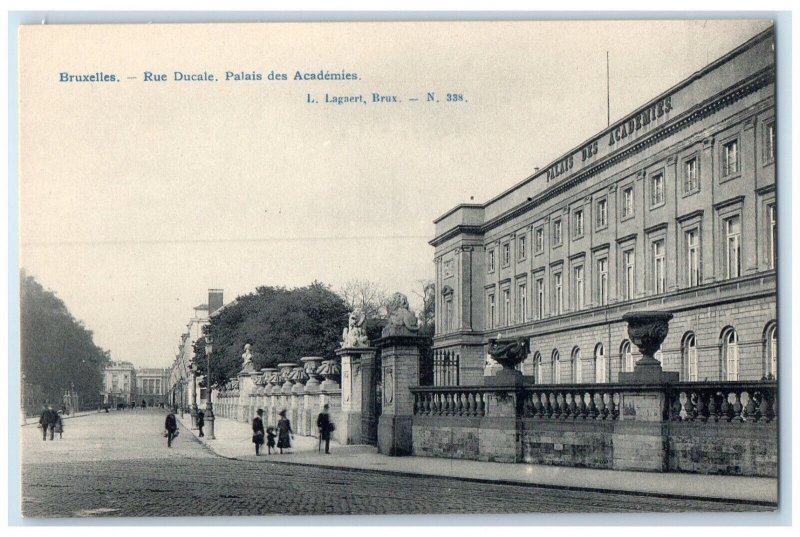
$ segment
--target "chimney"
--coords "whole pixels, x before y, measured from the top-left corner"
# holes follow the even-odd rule
[[[210,316],[212,314],[223,306],[223,289],[209,289],[208,302],[209,311],[208,312]]]

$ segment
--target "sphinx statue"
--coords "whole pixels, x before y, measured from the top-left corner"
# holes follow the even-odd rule
[[[367,318],[361,309],[357,308],[349,314],[348,327],[343,329],[341,346],[342,348],[363,347],[368,347],[369,343],[364,326]]]
[[[416,316],[410,309],[407,297],[399,292],[393,295],[387,307],[388,311],[388,324],[383,328],[382,337],[393,336],[413,336],[417,335],[419,328],[418,320]]]

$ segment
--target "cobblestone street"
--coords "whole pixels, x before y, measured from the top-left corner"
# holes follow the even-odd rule
[[[337,514],[465,514],[476,513],[732,511],[770,511],[771,507],[724,502],[669,499],[657,497],[547,489],[539,487],[480,483],[447,478],[388,475],[378,472],[324,468],[277,463],[231,460],[214,455],[183,427],[171,450],[162,436],[164,414],[157,410],[131,410],[97,414],[66,420],[64,438],[43,442],[40,430],[34,426],[22,427],[22,512],[25,517],[235,516]]]

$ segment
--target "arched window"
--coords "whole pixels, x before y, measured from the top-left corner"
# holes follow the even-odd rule
[[[604,383],[608,381],[607,374],[608,376],[608,371],[604,349],[603,345],[600,342],[595,348],[594,358],[595,372],[595,382],[600,383]]]
[[[695,333],[689,332],[684,335],[682,349],[682,376],[684,380],[693,382],[698,381],[698,371],[699,367]]]
[[[539,384],[543,384],[542,371],[543,367],[541,354],[537,351],[534,356],[535,372],[535,380],[534,378],[535,383]]]
[[[765,331],[764,346],[765,356],[764,362],[765,368],[765,376],[768,378],[777,379],[778,356],[777,337],[777,325],[774,320],[767,324],[767,327]]]
[[[634,362],[632,353],[631,348],[631,344],[629,340],[624,340],[620,347],[620,370],[627,372],[633,372],[634,366]]]
[[[554,350],[552,356],[552,383],[557,385],[560,381],[561,375],[560,360],[560,356],[558,350]]]
[[[728,327],[722,331],[721,344],[721,359],[722,379],[730,381],[735,381],[739,380],[739,354],[738,335],[733,327]]]
[[[579,347],[575,347],[572,352],[572,382],[577,383],[582,383],[582,373],[581,352]]]

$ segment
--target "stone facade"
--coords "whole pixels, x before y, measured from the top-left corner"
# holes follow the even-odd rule
[[[657,309],[676,314],[658,358],[665,370],[679,372],[681,380],[748,380],[777,375],[775,136],[775,60],[773,31],[768,29],[486,203],[458,205],[435,221],[436,333],[434,340],[434,364],[458,364],[456,372],[435,376],[434,385],[479,385],[486,365],[486,347],[489,337],[530,337],[530,355],[520,369],[537,377],[537,382],[612,382],[640,356],[627,359],[628,338],[621,317],[627,311]]]

